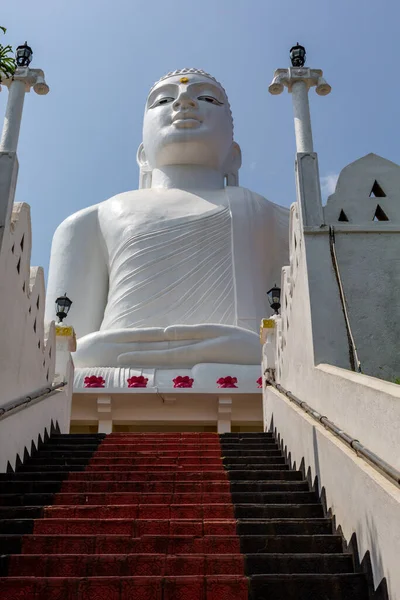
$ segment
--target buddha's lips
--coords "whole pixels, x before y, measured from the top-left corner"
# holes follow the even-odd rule
[[[182,113],[178,113],[173,117],[172,121],[173,123],[177,121],[188,120],[194,120],[200,123],[202,122],[197,116],[192,113],[184,113],[180,112]]]

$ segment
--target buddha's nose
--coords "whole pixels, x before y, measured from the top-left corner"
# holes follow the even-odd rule
[[[174,102],[173,105],[173,109],[176,110],[186,110],[195,108],[199,107],[197,101],[190,96],[187,92],[182,92]]]

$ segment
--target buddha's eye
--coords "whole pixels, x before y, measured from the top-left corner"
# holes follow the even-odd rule
[[[198,99],[199,101],[203,101],[214,104],[220,106],[221,106],[224,104],[212,96],[199,96]]]
[[[159,106],[167,104],[174,101],[174,98],[170,97],[165,97],[155,102],[153,106]]]

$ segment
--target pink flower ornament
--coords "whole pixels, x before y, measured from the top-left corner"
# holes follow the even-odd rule
[[[91,376],[85,377],[84,382],[84,387],[87,388],[104,388],[105,384],[105,379],[101,376],[97,376],[93,375]]]
[[[140,376],[133,376],[127,379],[128,387],[129,388],[145,388],[147,387],[148,379],[142,375]]]
[[[258,388],[262,388],[262,377],[259,377],[257,380]]]
[[[177,376],[177,377],[173,379],[174,386],[172,387],[177,388],[192,388],[194,380],[195,379],[188,377],[190,376]]]
[[[218,388],[237,388],[237,384],[236,386],[237,381],[238,381],[236,377],[228,376],[225,377],[221,377],[216,381]]]

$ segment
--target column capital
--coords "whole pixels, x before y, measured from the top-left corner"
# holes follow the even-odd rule
[[[273,79],[268,89],[272,95],[280,95],[286,86],[290,94],[294,84],[300,82],[304,82],[309,90],[312,87],[316,87],[316,93],[322,96],[329,94],[331,90],[331,86],[327,83],[323,77],[323,71],[319,69],[312,69],[305,67],[291,67],[284,69],[277,69],[274,73]]]
[[[44,73],[42,69],[32,69],[28,67],[18,67],[14,73],[13,77],[1,80],[1,85],[4,85],[9,88],[15,80],[24,83],[25,87],[25,92],[30,92],[31,86],[38,95],[46,95],[49,91],[49,87],[45,81]]]

